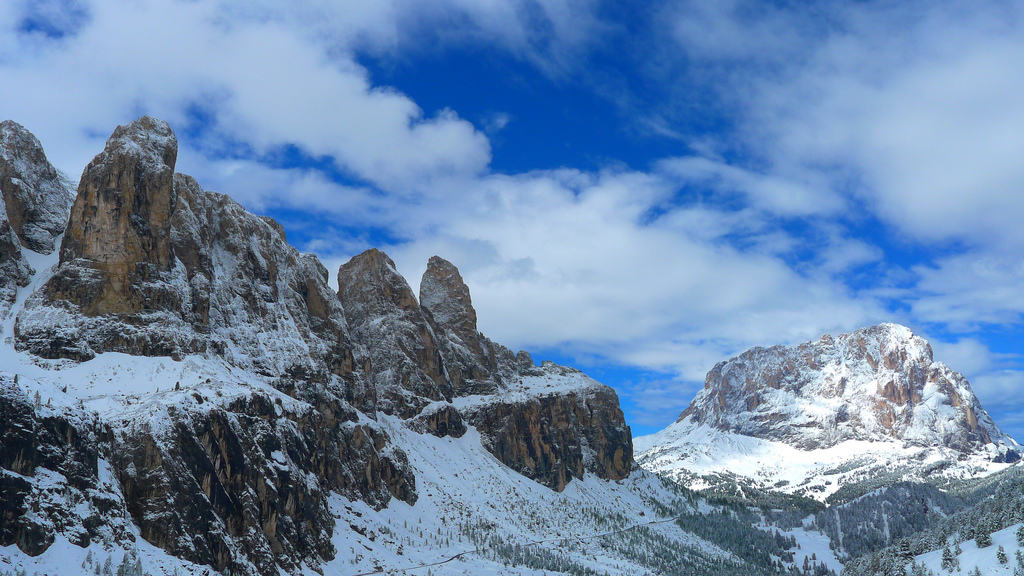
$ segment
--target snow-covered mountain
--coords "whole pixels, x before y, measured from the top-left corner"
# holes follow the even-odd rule
[[[454,265],[437,256],[429,261],[418,299],[386,254],[371,249],[340,267],[337,293],[327,287],[328,272],[317,259],[288,245],[283,228],[174,171],[177,142],[168,124],[148,117],[116,129],[104,149],[84,170],[72,206],[66,187],[43,185],[25,197],[47,202],[47,221],[64,218],[66,227],[40,226],[51,242],[33,232],[27,238],[10,209],[0,215],[0,283],[5,291],[0,360],[0,574],[108,574],[119,566],[124,574],[364,574],[422,566],[439,573],[517,573],[632,574],[767,574],[803,561],[792,549],[807,534],[797,529],[786,537],[754,528],[761,518],[717,509],[634,465],[631,437],[614,391],[577,371],[517,354],[479,334],[468,288]],[[18,132],[31,161],[0,164],[4,199],[50,172],[34,137]]]
[[[759,488],[800,494],[823,500],[845,486],[870,484],[879,480],[926,479],[987,473],[1020,459],[1020,446],[997,427],[976,399],[965,377],[933,359],[930,344],[901,325],[884,324],[833,337],[825,334],[820,340],[789,347],[755,348],[715,366],[708,374],[703,388],[676,422],[661,432],[634,440],[640,465],[649,470],[672,477],[695,489],[744,482]]]

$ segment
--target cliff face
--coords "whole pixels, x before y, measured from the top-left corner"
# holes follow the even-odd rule
[[[516,382],[517,393],[487,401],[470,398],[462,402],[470,422],[480,431],[485,448],[509,467],[560,492],[574,478],[582,478],[585,472],[612,480],[620,480],[628,475],[633,461],[631,432],[624,420],[615,392],[572,369],[546,363],[542,367]]]
[[[224,195],[206,191],[191,177],[174,172],[178,142],[167,124],[148,117],[116,129],[102,152],[83,171],[67,225],[48,237],[64,235],[55,269],[33,271],[18,253],[23,238],[11,219],[0,222],[0,268],[16,308],[14,365],[0,367],[0,499],[3,506],[0,545],[15,544],[29,555],[43,553],[59,533],[81,547],[101,539],[129,547],[136,534],[174,556],[235,573],[274,574],[322,564],[338,554],[332,539],[338,529],[329,504],[336,494],[379,510],[398,500],[414,506],[418,499],[416,474],[405,449],[391,438],[396,429],[459,439],[475,426],[486,449],[511,468],[557,491],[587,472],[606,479],[623,479],[632,465],[631,439],[614,392],[577,372],[552,365],[537,368],[524,351],[517,355],[479,334],[468,288],[453,264],[436,257],[429,261],[419,302],[386,254],[371,249],[341,266],[337,293],[327,286],[328,272],[316,258],[288,246],[282,226],[268,218],[254,216]],[[45,392],[45,403],[32,398],[32,390]],[[45,197],[37,190],[25,198]]]

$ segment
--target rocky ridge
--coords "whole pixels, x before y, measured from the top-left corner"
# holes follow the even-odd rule
[[[5,316],[8,308],[14,301],[18,287],[26,287],[33,272],[21,248],[44,254],[54,252],[57,237],[64,231],[74,197],[70,182],[48,162],[39,140],[18,123],[9,120],[0,122],[0,245],[0,317]]]
[[[952,461],[972,459],[981,467],[1020,460],[1021,446],[1000,430],[979,403],[965,377],[933,359],[931,346],[904,326],[883,324],[834,337],[830,335],[792,347],[754,348],[730,360],[718,363],[707,375],[705,385],[675,423],[661,433],[637,439],[641,466],[684,479],[689,485],[703,485],[698,477],[730,471],[790,492],[808,484],[808,478],[826,469],[833,470],[828,489],[819,486],[818,495],[827,496],[845,482],[855,480],[857,467],[885,462],[890,469],[911,464],[914,459],[939,470]],[[849,464],[863,458],[861,465]]]
[[[16,349],[3,352],[0,436],[4,510],[32,512],[3,515],[0,544],[38,555],[59,536],[81,546],[102,539],[128,543],[135,535],[174,556],[234,573],[276,574],[332,560],[337,527],[328,506],[335,494],[380,509],[397,500],[413,506],[418,501],[417,479],[404,449],[392,440],[396,425],[415,433],[457,438],[474,426],[485,449],[512,469],[557,491],[586,474],[612,480],[626,477],[632,463],[631,439],[613,390],[551,363],[537,368],[524,352],[517,356],[479,334],[468,288],[453,265],[437,257],[429,262],[420,303],[386,254],[372,249],[340,267],[337,293],[327,285],[328,272],[314,256],[293,249],[277,222],[250,214],[226,196],[203,190],[193,178],[175,172],[177,140],[167,123],[146,117],[118,129],[83,172],[54,268],[35,271],[40,288],[28,296],[8,324]],[[30,275],[3,252],[0,267],[17,287]],[[531,380],[557,378],[560,386],[534,386]],[[47,406],[31,399],[32,390],[47,392]],[[35,191],[48,198],[54,190]]]

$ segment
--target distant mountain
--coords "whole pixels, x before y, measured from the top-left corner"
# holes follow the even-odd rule
[[[754,348],[716,366],[707,375],[705,386],[675,423],[657,434],[634,439],[640,465],[647,469],[676,479],[695,489],[734,485],[797,494],[818,499],[852,497],[882,483],[909,480],[933,481],[994,471],[1020,459],[1021,446],[1000,430],[979,403],[965,377],[933,359],[931,346],[904,326],[883,324],[834,337],[825,334],[820,340],[789,347]]]

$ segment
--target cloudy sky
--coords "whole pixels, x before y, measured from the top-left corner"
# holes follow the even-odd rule
[[[904,323],[931,340],[938,359],[969,376],[983,404],[1003,428],[1024,441],[1024,225],[1024,4],[1016,1],[844,1],[830,2],[525,0],[17,0],[0,2],[0,116],[17,120],[38,136],[55,164],[75,178],[115,127],[146,113],[170,121],[181,142],[177,169],[283,223],[293,244],[318,254],[331,270],[370,246],[389,252],[415,289],[429,255],[440,254],[459,266],[471,288],[484,334],[515,349],[578,366],[616,388],[636,434],[664,428],[688,404],[713,364],[755,345],[789,344],[887,321]]]

